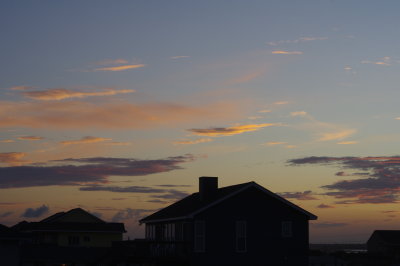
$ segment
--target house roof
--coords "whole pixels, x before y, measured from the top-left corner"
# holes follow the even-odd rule
[[[257,188],[271,197],[275,198],[307,216],[311,220],[316,220],[318,217],[268,190],[254,182],[248,182],[246,183],[240,184],[219,188],[212,199],[205,201],[201,200],[199,192],[194,193],[140,220],[139,223],[144,223],[174,220],[178,220],[190,218],[199,213],[249,188]]]
[[[370,239],[371,239],[373,235],[378,235],[382,241],[383,240],[386,244],[396,245],[400,245],[400,230],[375,230],[371,236]]]
[[[38,222],[29,222],[23,221],[13,226],[12,228],[14,231],[25,232],[51,231],[66,232],[126,232],[123,223],[108,223],[80,208],[76,208],[70,210],[66,212],[60,212],[52,215]]]
[[[91,221],[89,222],[106,223],[103,220],[84,210],[80,208],[75,208],[65,212],[59,212],[52,215],[40,221],[41,222],[47,223],[60,222],[65,218],[66,218],[73,215],[80,215],[85,217]]]

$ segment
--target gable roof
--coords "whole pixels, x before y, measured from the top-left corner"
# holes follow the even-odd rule
[[[189,218],[193,218],[193,216],[247,189],[252,187],[260,190],[270,196],[277,199],[296,210],[306,215],[311,220],[316,220],[317,216],[305,210],[270,191],[254,182],[248,182],[246,183],[240,184],[219,188],[212,199],[207,201],[201,200],[198,192],[190,195],[144,218],[139,221],[141,223],[168,221],[185,219]]]
[[[59,212],[52,215],[40,221],[40,222],[44,223],[63,222],[65,222],[62,220],[69,219],[73,222],[82,222],[82,220],[78,220],[79,218],[81,219],[87,220],[87,222],[93,223],[105,223],[103,220],[88,212],[80,208],[75,208],[65,212]],[[74,221],[74,215],[75,216],[76,216],[78,215],[81,217],[75,219],[77,221]]]
[[[368,241],[370,241],[371,240],[373,236],[379,236],[380,239],[387,244],[394,245],[400,245],[400,230],[375,230],[371,236]]]

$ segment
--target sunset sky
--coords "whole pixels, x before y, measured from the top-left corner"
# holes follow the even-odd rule
[[[130,238],[143,237],[143,227],[136,220],[198,190],[198,176],[218,176],[220,187],[254,181],[318,216],[310,225],[310,243],[365,242],[374,229],[400,229],[400,32],[400,1],[336,0],[287,1],[283,0],[151,1],[21,1],[3,0],[0,4],[0,223],[10,226],[22,220],[37,221],[57,212],[80,207],[108,221],[124,222]]]

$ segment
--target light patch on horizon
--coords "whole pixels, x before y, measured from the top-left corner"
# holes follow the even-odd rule
[[[223,136],[231,136],[248,132],[256,131],[263,128],[271,126],[277,126],[281,124],[271,123],[265,123],[263,124],[254,124],[244,125],[229,127],[211,128],[205,129],[191,129],[187,130],[197,135],[202,136],[216,137]]]
[[[210,142],[214,140],[210,138],[198,138],[200,139],[190,140],[183,140],[174,142],[174,144],[183,144],[187,145],[203,143]]]
[[[190,56],[187,56],[181,55],[179,56],[171,56],[170,59],[177,59],[190,58]]]
[[[300,38],[292,40],[285,40],[273,41],[266,43],[271,46],[276,46],[280,44],[294,44],[298,43],[314,41],[321,40],[326,40],[329,38],[327,37],[300,37]]]
[[[17,138],[20,140],[26,140],[35,141],[42,140],[45,138],[38,136],[22,136]]]
[[[362,64],[372,64],[384,66],[391,66],[391,58],[388,56],[383,57],[381,60],[378,61],[374,61],[366,60],[361,61]]]
[[[343,141],[336,143],[342,145],[347,145],[358,144],[358,142],[356,141]]]
[[[125,65],[110,67],[95,68],[93,71],[95,72],[102,71],[109,71],[114,72],[127,70],[131,69],[135,69],[145,67],[145,65],[143,64],[131,64],[129,65]]]
[[[66,145],[83,144],[95,143],[109,141],[113,139],[109,138],[105,138],[90,136],[86,136],[81,139],[77,140],[61,141],[60,144]]]
[[[112,89],[108,89],[104,91],[90,92],[75,91],[67,89],[61,88],[59,89],[50,89],[39,91],[35,91],[23,92],[22,95],[29,98],[37,100],[49,101],[56,100],[60,100],[72,98],[82,98],[94,96],[110,96],[118,94],[123,94],[132,93],[136,91],[131,89],[118,90]]]
[[[281,50],[277,50],[275,51],[270,52],[273,54],[284,55],[301,55],[304,53],[300,51],[287,51]]]
[[[9,164],[7,165],[16,166],[23,164],[21,163],[26,163],[27,161],[21,159],[26,156],[26,153],[22,152],[7,152],[5,153],[0,153],[0,163]]]

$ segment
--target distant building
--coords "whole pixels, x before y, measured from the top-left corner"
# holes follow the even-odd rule
[[[308,249],[309,241],[308,220],[317,220],[316,216],[253,182],[218,188],[218,177],[199,177],[199,191],[179,201],[144,218],[140,222],[146,224],[146,239],[150,246],[150,250],[153,257],[179,260],[182,265],[288,265],[308,265]]]
[[[375,230],[370,237],[367,242],[367,248],[369,254],[378,255],[398,259],[400,259],[400,230]]]
[[[36,244],[43,244],[64,247],[111,247],[113,241],[121,241],[124,232],[126,232],[123,223],[108,223],[80,208],[76,208],[65,212],[60,212],[46,218],[38,222],[29,222],[23,221],[12,227],[14,231],[30,233],[34,236],[33,242]]]

